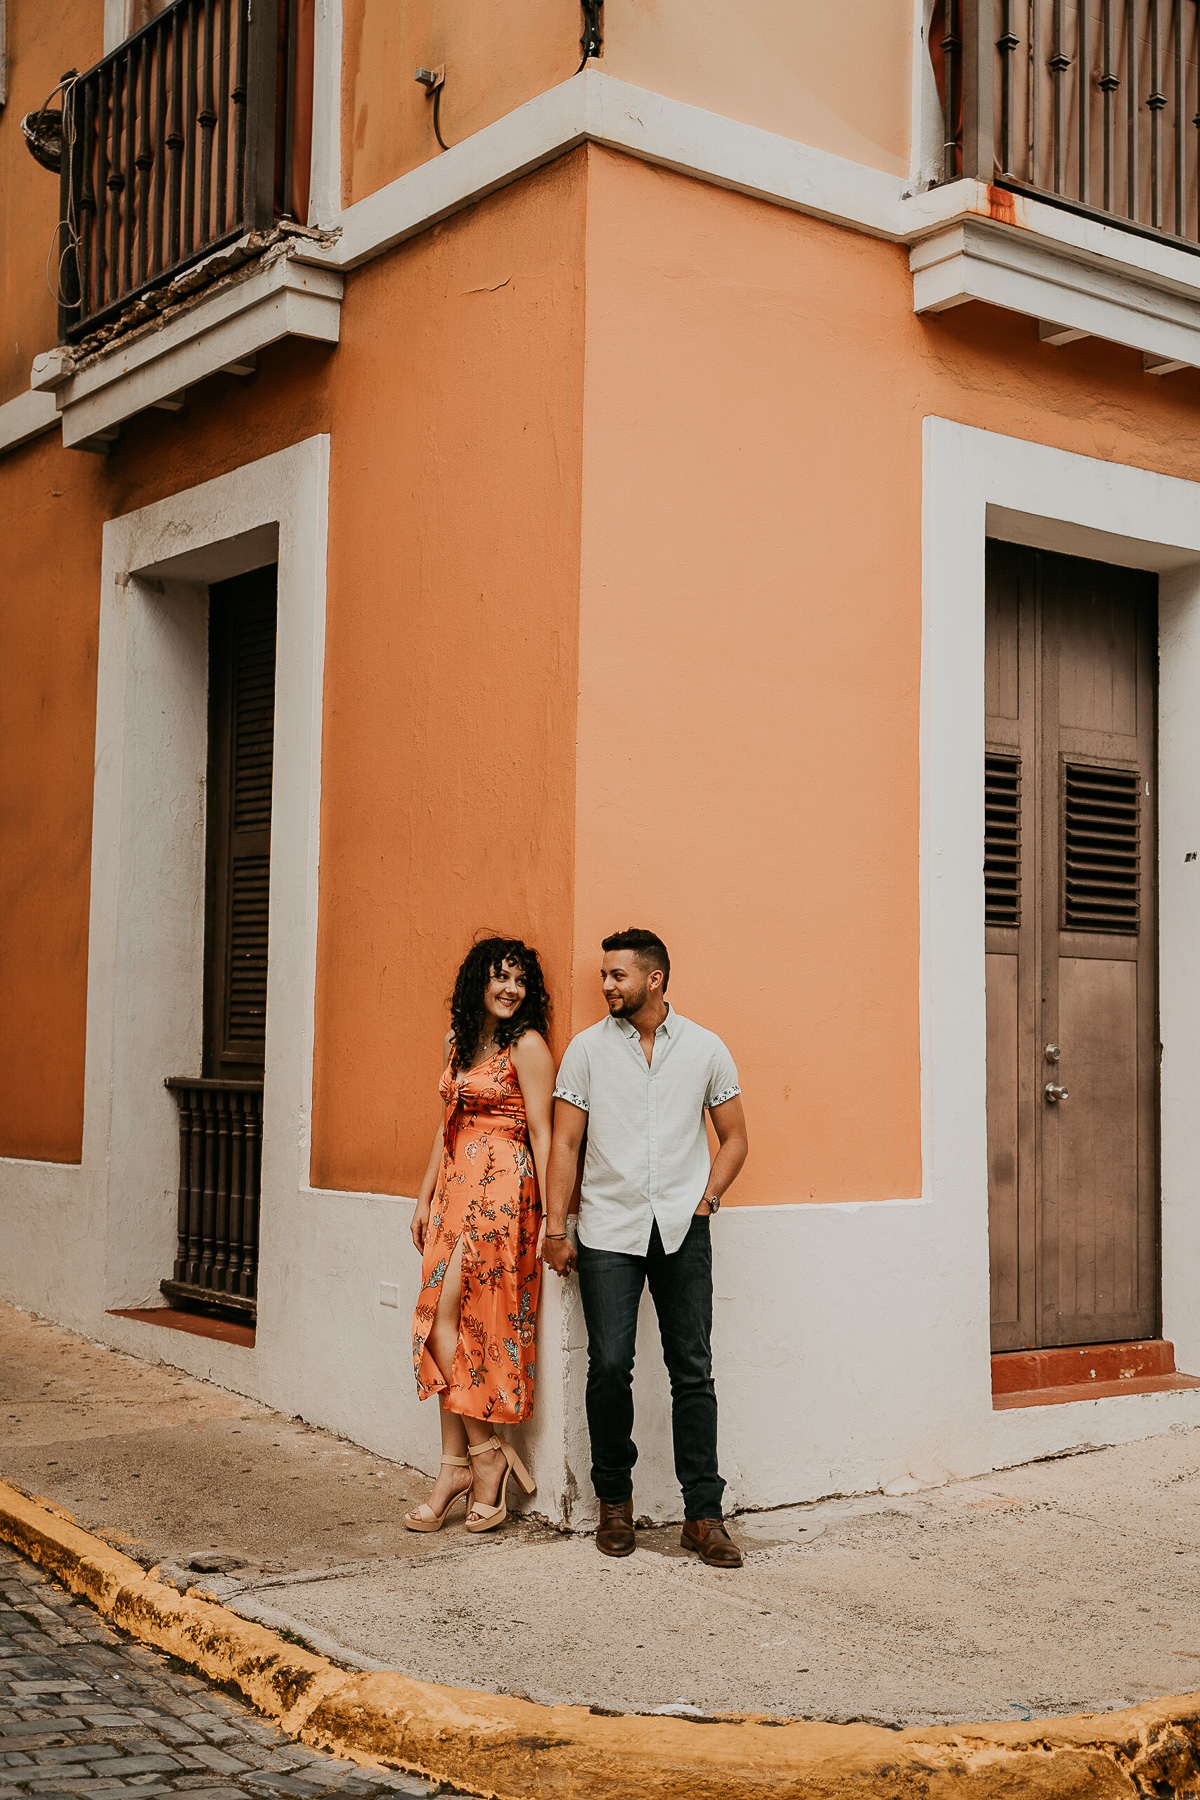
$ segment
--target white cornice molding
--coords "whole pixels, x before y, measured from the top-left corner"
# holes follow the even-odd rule
[[[7,452],[55,428],[58,423],[58,411],[52,394],[31,389],[0,405],[0,454]]]
[[[916,192],[909,181],[769,131],[627,84],[592,67],[534,99],[322,223],[322,230],[341,233],[331,245],[298,243],[293,254],[319,266],[352,269],[586,142],[602,144],[666,168],[894,242],[909,244],[964,219],[982,217],[1052,239],[1083,260],[1112,261],[1191,293],[1200,289],[1200,257],[1162,240],[1138,235],[1047,204],[1003,194],[971,179]]]
[[[585,142],[599,143],[723,186],[899,241],[910,226],[903,206],[908,184],[902,179],[750,125],[630,85],[591,68],[536,97],[449,150],[345,209],[323,228],[340,230],[339,242],[329,247],[305,247],[298,253],[323,266],[353,268]]]
[[[928,313],[974,298],[1059,322],[1175,361],[1200,361],[1200,254],[968,179],[919,192],[903,179],[767,131],[630,85],[593,67],[533,99],[470,138],[344,210],[334,224],[341,234],[332,245],[299,246],[296,253],[315,264],[351,270],[584,142],[599,143],[671,170],[912,248],[915,311]]]

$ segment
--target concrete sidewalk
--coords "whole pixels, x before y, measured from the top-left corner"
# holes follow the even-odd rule
[[[285,1630],[351,1667],[388,1667],[426,1680],[625,1712],[675,1707],[913,1725],[1111,1710],[1200,1687],[1196,1546],[1200,1509],[1200,1432],[1176,1428],[1162,1437],[903,1496],[841,1500],[741,1517],[733,1528],[748,1553],[744,1571],[718,1575],[678,1550],[678,1527],[643,1530],[636,1555],[622,1563],[599,1558],[591,1544],[524,1519],[481,1541],[456,1526],[426,1537],[403,1530],[401,1513],[428,1490],[426,1477],[167,1368],[143,1365],[12,1310],[0,1309],[0,1476],[67,1509],[86,1527],[183,1586],[196,1582],[242,1615]]]

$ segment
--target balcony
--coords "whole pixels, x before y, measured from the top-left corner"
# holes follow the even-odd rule
[[[943,182],[968,177],[1195,251],[1200,247],[1200,87],[1197,68],[1200,28],[1195,0],[1019,0],[938,0],[930,40],[943,111]]]
[[[107,454],[125,421],[154,407],[178,413],[189,389],[215,374],[251,377],[260,351],[289,335],[334,345],[338,340],[343,277],[320,263],[330,237],[307,227],[313,108],[315,0],[177,0],[90,69],[66,82],[61,127],[58,346],[34,358],[30,388],[54,395],[64,446]]]
[[[1145,374],[1158,377],[1200,367],[1200,27],[1195,0],[951,0],[937,0],[928,39],[940,104],[941,145],[939,180],[921,196],[921,225],[909,241],[915,312],[928,317],[973,301],[1035,318],[1042,343],[1059,349],[1090,337],[1140,352]]]
[[[60,268],[59,340],[73,345],[208,255],[254,232],[268,233],[280,219],[306,220],[312,112],[312,7],[300,0],[255,7],[250,0],[175,0],[164,11],[89,70],[70,81],[64,95],[60,172],[63,245]]]

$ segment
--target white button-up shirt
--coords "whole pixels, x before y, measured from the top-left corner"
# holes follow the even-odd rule
[[[725,1044],[713,1033],[670,1010],[656,1031],[651,1062],[647,1063],[635,1025],[611,1015],[577,1035],[569,1045],[558,1074],[555,1096],[587,1112],[588,1121],[578,1233],[587,1247],[645,1256],[656,1220],[666,1253],[679,1250],[708,1181],[711,1161],[703,1113],[740,1094],[737,1069]]]

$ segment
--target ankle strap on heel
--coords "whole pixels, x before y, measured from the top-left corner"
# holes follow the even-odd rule
[[[477,1457],[498,1450],[502,1452],[504,1447],[500,1439],[494,1434],[487,1442],[481,1445],[468,1447],[468,1457]]]
[[[469,1458],[465,1457],[456,1457],[443,1455],[440,1462],[444,1466],[451,1466],[464,1468],[469,1467]]]

